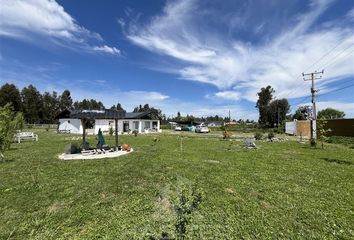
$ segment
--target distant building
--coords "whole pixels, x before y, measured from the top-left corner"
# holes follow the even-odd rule
[[[220,127],[224,126],[224,122],[222,121],[215,121],[207,123],[207,126],[210,127]]]
[[[236,121],[232,121],[230,122],[225,122],[224,125],[227,126],[236,126],[238,123]]]

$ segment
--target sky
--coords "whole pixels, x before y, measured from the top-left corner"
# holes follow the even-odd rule
[[[256,107],[257,95],[261,88],[270,85],[275,89],[275,99],[288,98],[293,113],[300,105],[311,105],[310,93],[311,81],[304,81],[301,74],[324,70],[322,78],[314,81],[318,90],[317,105],[318,110],[330,107],[344,111],[347,117],[354,118],[354,2],[350,0],[222,0],[152,0],[148,1],[130,0],[75,0],[0,0],[0,84],[13,83],[20,88],[33,84],[40,91],[56,91],[60,93],[69,88],[74,100],[93,99],[102,101],[107,108],[119,102],[128,111],[132,111],[135,106],[147,103],[162,110],[168,117],[176,116],[178,110],[183,115],[206,116],[213,115],[228,116],[230,110],[232,119],[259,119]]]

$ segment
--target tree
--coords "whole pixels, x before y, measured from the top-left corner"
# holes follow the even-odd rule
[[[278,99],[273,101],[269,104],[268,111],[268,122],[271,127],[275,126],[279,127],[279,124],[286,120],[286,116],[290,109],[290,106],[287,99]]]
[[[21,110],[21,99],[20,92],[17,87],[13,84],[11,84],[5,83],[0,89],[0,106],[4,106],[8,103],[11,103],[13,110],[17,112]]]
[[[72,108],[73,100],[72,101],[71,95],[69,90],[64,90],[61,96],[60,97],[59,108],[60,106],[60,111],[62,111],[66,109],[70,109]]]
[[[76,101],[75,103],[74,101],[73,107],[74,109],[78,109],[83,110],[83,109],[90,110],[104,110],[105,108],[105,107],[101,101],[97,101],[93,99],[85,99],[80,102]],[[111,109],[114,109],[115,107],[116,106],[112,106]]]
[[[54,123],[55,119],[55,118],[59,112],[59,99],[56,92],[54,90],[52,93],[46,92],[42,95],[43,106],[42,107],[42,117],[43,115],[42,121],[45,123]]]
[[[28,87],[24,87],[21,92],[23,113],[25,120],[29,123],[38,123],[41,121],[42,117],[42,98],[40,93],[39,92],[33,85],[29,85]]]
[[[293,120],[297,119],[295,120],[306,120],[307,118],[307,110],[308,106],[300,106],[296,111],[292,118]]]
[[[259,97],[256,104],[256,108],[260,109],[259,110],[259,121],[258,121],[262,127],[270,126],[269,125],[268,118],[269,110],[268,106],[271,101],[273,98],[274,89],[270,86],[269,85],[265,88],[261,88],[261,91],[257,93],[258,97]]]
[[[318,112],[317,118],[320,119],[337,119],[344,118],[345,114],[344,112],[331,108],[327,108]]]
[[[0,161],[4,161],[4,152],[9,149],[11,144],[13,140],[13,137],[17,129],[22,129],[24,124],[23,114],[19,112],[17,113],[14,112],[10,102],[3,107],[0,107]]]

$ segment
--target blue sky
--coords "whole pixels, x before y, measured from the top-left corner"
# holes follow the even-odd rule
[[[288,97],[294,111],[298,106],[310,103],[310,82],[303,82],[301,73],[324,69],[323,79],[315,81],[320,95],[317,100],[319,110],[330,106],[346,112],[347,117],[354,117],[354,3],[350,0],[314,0],[310,1],[282,0],[261,0],[257,1],[231,0],[170,0],[139,1],[135,0],[106,1],[36,0],[0,0],[0,84],[7,82],[15,83],[20,88],[30,84],[35,85],[41,92],[70,90],[74,99],[93,98],[101,101],[108,107],[119,102],[130,112],[135,105],[147,103],[162,109],[167,116],[176,115],[177,111],[198,116],[215,115],[227,116],[230,109],[232,118],[257,119],[258,113],[255,104],[259,89],[268,85],[274,86],[276,98]]]

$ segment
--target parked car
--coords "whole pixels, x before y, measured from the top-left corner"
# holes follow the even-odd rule
[[[182,130],[181,126],[176,126],[175,129],[175,131],[182,131]]]
[[[198,133],[209,133],[209,128],[206,126],[202,125],[198,125],[197,127],[196,125],[195,132]]]

